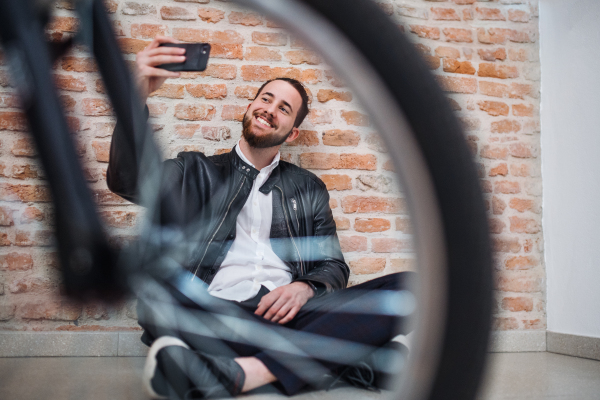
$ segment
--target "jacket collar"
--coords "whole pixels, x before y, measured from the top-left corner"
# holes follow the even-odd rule
[[[236,168],[239,172],[248,177],[253,181],[260,172],[250,164],[244,161],[237,153],[236,149],[237,145],[232,148],[232,149],[229,153],[231,162],[234,168]],[[260,187],[259,191],[264,194],[270,193],[273,188],[280,180],[281,172],[280,174],[281,165],[280,161],[276,168],[274,168],[266,182]]]

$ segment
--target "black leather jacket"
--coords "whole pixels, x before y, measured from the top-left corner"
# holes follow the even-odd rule
[[[263,193],[273,192],[273,212],[270,236],[273,250],[286,264],[290,269],[293,281],[308,281],[316,287],[318,295],[345,288],[348,281],[349,269],[344,260],[336,232],[336,227],[329,204],[329,195],[324,184],[315,174],[281,160],[269,178],[259,190]],[[208,284],[212,281],[236,236],[236,220],[250,193],[254,180],[259,172],[240,158],[234,149],[223,155],[207,156],[199,152],[181,152],[176,158],[165,161],[166,178],[164,186],[176,197],[184,219],[201,218],[201,243],[189,261],[187,268]],[[109,190],[130,201],[137,202],[137,175],[138,167],[130,135],[117,122],[112,139],[107,179]]]

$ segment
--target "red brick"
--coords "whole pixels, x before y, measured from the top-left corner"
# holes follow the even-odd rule
[[[502,79],[517,78],[519,75],[517,68],[513,66],[498,65],[491,63],[480,63],[479,66],[478,76],[485,77],[490,77]]]
[[[79,24],[79,20],[77,18],[71,17],[58,16],[54,16],[51,20],[47,27],[47,29],[51,31],[72,32],[77,32]]]
[[[320,175],[320,179],[326,184],[327,190],[337,190],[339,191],[344,190],[352,190],[352,181],[351,177],[347,175],[329,174]]]
[[[529,54],[527,50],[525,49],[509,49],[508,56],[511,61],[520,61],[522,62],[529,61]]]
[[[345,120],[348,125],[361,126],[369,126],[370,122],[369,121],[369,116],[361,113],[357,111],[341,111],[341,117]]]
[[[510,171],[511,175],[515,176],[526,177],[530,176],[530,169],[528,165],[524,164],[511,164],[510,169]]]
[[[9,238],[8,239],[8,234],[3,232],[0,232],[0,247],[9,246],[12,244]],[[0,286],[0,295],[3,294],[2,291],[1,283]]]
[[[440,29],[435,27],[430,27],[423,25],[410,25],[410,31],[418,35],[419,37],[437,40],[440,38]]]
[[[316,153],[302,153],[300,156],[300,166],[304,168],[315,169],[349,169],[372,170],[376,170],[377,160],[375,156],[370,154],[365,155],[353,154],[338,154]]]
[[[533,310],[533,299],[526,297],[506,297],[502,299],[502,308],[505,310],[514,312],[525,311],[529,312]]]
[[[315,125],[332,123],[334,118],[332,110],[324,109],[312,109],[308,115],[308,119],[311,123]]]
[[[521,249],[521,244],[519,243],[519,239],[515,237],[513,238],[494,237],[493,242],[493,251],[500,253],[518,253]]]
[[[496,146],[484,145],[481,150],[480,155],[482,158],[495,159],[506,159],[508,155],[508,151],[509,150],[504,147],[498,147]]]
[[[244,44],[244,37],[239,33],[233,30],[220,31],[216,31],[205,29],[183,28],[173,28],[173,37],[179,40],[187,42],[210,42],[212,45],[217,44]],[[212,54],[212,48],[211,50],[211,56]]]
[[[96,160],[100,162],[109,162],[110,142],[108,141],[92,141],[92,147],[94,150],[96,156]]]
[[[546,328],[546,324],[540,319],[534,319],[530,320],[522,320],[524,328],[528,330],[545,330]]]
[[[487,61],[505,60],[507,56],[505,48],[498,48],[496,49],[479,49],[478,52],[479,55],[482,60]]]
[[[441,86],[444,91],[449,92],[458,93],[473,94],[477,92],[477,86],[478,84],[476,78],[465,77],[439,76],[436,76],[437,81]]]
[[[521,131],[521,124],[517,121],[505,119],[506,120],[493,121],[491,125],[491,133],[515,133]]]
[[[315,146],[319,145],[319,140],[317,135],[317,131],[307,130],[300,130],[298,138],[291,142],[285,144],[288,146]]]
[[[35,207],[27,207],[23,212],[21,215],[20,222],[23,223],[29,223],[35,221],[42,221],[46,218],[45,217],[44,213],[37,208]]]
[[[323,132],[323,144],[333,146],[357,146],[360,140],[360,135],[356,132],[351,130],[347,130],[334,129]]]
[[[512,198],[509,203],[509,205],[511,208],[516,210],[520,212],[530,211],[534,211],[535,207],[535,203],[533,200],[527,199]]]
[[[529,22],[530,18],[530,14],[528,12],[520,10],[513,9],[509,9],[508,12],[508,19],[513,22],[518,22],[525,23]]]
[[[262,25],[262,19],[259,15],[255,13],[237,12],[231,12],[229,15],[229,22],[232,24],[238,24],[246,26],[253,26]]]
[[[389,220],[380,218],[358,218],[355,220],[354,229],[358,232],[381,232],[389,230],[391,228],[391,224]]]
[[[460,17],[455,9],[450,8],[432,7],[431,10],[431,15],[433,20],[460,21]]]
[[[395,221],[396,231],[400,231],[404,233],[412,234],[413,232],[412,225],[409,218],[397,217],[396,217]]]
[[[104,222],[109,226],[117,228],[129,228],[134,226],[136,221],[137,212],[125,211],[103,211],[100,213]]]
[[[391,238],[373,238],[371,242],[372,242],[372,251],[375,253],[392,253],[412,251],[412,244],[410,240],[399,239]]]
[[[447,58],[456,59],[460,57],[460,53],[459,50],[452,47],[444,46],[440,46],[435,49],[435,55],[442,58]]]
[[[165,103],[147,103],[148,108],[150,117],[154,117],[158,116],[163,115],[165,114],[168,108],[167,104]]]
[[[444,28],[443,31],[447,42],[454,42],[471,43],[473,42],[472,31],[468,29],[452,28]]]
[[[540,292],[543,290],[543,280],[541,277],[531,274],[530,271],[512,271],[502,274],[497,274],[496,279],[496,289],[509,292],[529,293]]]
[[[182,120],[203,121],[210,121],[215,116],[216,110],[214,106],[207,104],[198,104],[200,105],[180,103],[175,105],[175,117]]]
[[[196,98],[200,98],[203,97],[207,99],[222,99],[227,97],[227,88],[225,84],[186,84],[185,87],[186,91]]]
[[[0,93],[0,108],[19,108],[20,106],[20,102],[18,96],[10,93]]]
[[[512,317],[497,317],[493,319],[493,324],[492,329],[496,331],[515,330],[519,328],[518,322],[516,318]]]
[[[343,253],[353,252],[358,251],[367,251],[367,238],[363,236],[352,236],[340,235],[339,238],[340,246]]]
[[[11,209],[7,207],[0,206],[0,226],[10,226],[14,225],[14,221],[12,217],[14,210]]]
[[[18,312],[20,318],[28,320],[47,320],[68,321],[72,321],[76,320],[80,317],[82,309],[81,305],[69,304],[69,303],[53,300],[48,300],[44,301],[40,300],[36,300],[20,305]]]
[[[36,166],[28,164],[15,164],[12,168],[12,172],[11,177],[22,180],[27,179],[35,179],[39,177],[38,169]]]
[[[443,60],[443,69],[445,72],[475,75],[476,71],[471,62],[467,61],[460,61],[453,59],[447,58]]]
[[[243,46],[238,44],[226,44],[214,43],[211,48],[211,54],[210,54],[212,58],[237,59],[243,59]]]
[[[210,64],[210,62],[205,71],[199,72],[180,72],[180,78],[185,79],[195,79],[201,77],[211,77],[219,79],[231,80],[236,78],[237,74],[237,69],[234,65],[222,64]]]
[[[16,140],[13,144],[11,148],[11,153],[18,157],[33,157],[37,155],[36,146],[32,139],[28,138],[21,138]]]
[[[495,196],[492,199],[492,213],[495,215],[501,215],[506,207],[506,203],[501,199]]]
[[[176,99],[180,99],[184,98],[184,85],[178,84],[174,84],[164,83],[159,89],[151,93],[150,93],[149,97],[158,97]]]
[[[120,48],[122,53],[129,54],[135,54],[141,51],[150,44],[150,41],[146,41],[138,39],[124,38],[117,39]]]
[[[252,41],[257,44],[271,46],[285,46],[287,43],[287,35],[282,33],[270,32],[252,32]]]
[[[97,204],[102,205],[118,205],[127,204],[128,201],[113,193],[107,189],[96,189],[92,191],[93,198]]]
[[[476,9],[475,9],[478,19],[485,20],[506,21],[506,17],[502,14],[501,10],[497,8],[484,8],[476,7]]]
[[[256,46],[246,48],[246,53],[245,51],[244,59],[250,61],[281,61],[282,57],[279,51],[275,49],[271,49],[266,47]]]
[[[156,9],[154,5],[144,3],[132,2],[126,2],[122,8],[121,12],[125,15],[155,15]]]
[[[107,100],[101,99],[86,98],[82,100],[82,109],[83,115],[90,116],[108,116],[112,115],[112,106]]]
[[[509,106],[505,103],[494,101],[479,101],[478,104],[480,110],[484,111],[493,116],[507,116],[509,112]]]
[[[237,86],[234,91],[235,96],[239,98],[243,98],[245,99],[252,100],[256,97],[259,87],[246,85],[247,86]]]
[[[221,116],[222,120],[229,120],[242,121],[245,113],[248,108],[244,106],[230,105],[224,105]]]
[[[321,63],[321,59],[314,52],[307,50],[295,50],[291,51],[285,52],[285,56],[289,63],[293,65],[307,64],[310,65],[317,65]]]
[[[131,24],[131,34],[132,38],[141,39],[152,39],[158,35],[167,35],[167,25],[152,24],[145,23],[141,24]]]
[[[222,139],[222,140],[226,140],[231,138],[231,132],[230,128],[225,126],[217,127],[211,127],[204,126],[202,129],[202,134],[203,138],[210,140],[218,141]]]
[[[507,40],[518,43],[527,43],[532,41],[530,36],[527,32],[519,31],[511,29],[493,28],[489,28],[486,33],[485,28],[478,28],[478,38],[479,42],[486,44],[505,44]]]
[[[49,188],[46,186],[38,185],[18,184],[0,183],[0,200],[9,201],[38,202],[47,202],[51,200]]]
[[[464,9],[462,10],[463,14],[463,19],[466,21],[470,21],[474,19],[474,13],[472,9]]]
[[[513,115],[517,116],[528,117],[533,117],[534,106],[531,104],[514,104],[513,107]]]
[[[320,89],[317,94],[318,101],[324,103],[333,100],[348,102],[352,101],[353,97],[351,92],[342,92],[333,90],[325,89]]]
[[[81,78],[77,78],[69,75],[62,75],[58,74],[54,76],[55,83],[58,89],[63,90],[79,92],[82,92],[87,90],[85,83],[85,80]]]
[[[28,125],[24,114],[20,112],[0,112],[0,130],[19,131],[28,131]]]
[[[519,158],[533,158],[537,157],[537,152],[535,148],[528,144],[520,143],[514,143],[509,145],[509,152],[511,156]]]
[[[334,221],[336,225],[336,230],[338,231],[349,230],[350,228],[350,220],[345,217],[341,217],[337,216],[339,217],[334,217]]]
[[[198,15],[200,19],[206,22],[212,23],[216,23],[224,19],[225,13],[224,11],[214,8],[208,7],[203,8],[198,8]]]
[[[343,198],[342,203],[342,208],[345,213],[363,213],[382,212],[388,214],[406,213],[406,207],[404,199],[398,198],[387,198],[372,196],[361,196],[351,195]]]
[[[491,169],[489,175],[489,176],[493,177],[494,176],[504,176],[508,175],[508,167],[506,163],[501,163],[496,166],[492,168]]]
[[[24,253],[10,252],[12,253],[4,254],[0,255],[0,270],[11,271],[20,271],[31,270],[34,266],[33,260],[30,254]]]
[[[186,9],[182,7],[170,6],[163,6],[160,10],[160,15],[163,20],[195,20],[196,16],[192,13]]]
[[[352,273],[357,275],[366,274],[372,274],[376,273],[381,272],[385,269],[386,263],[386,258],[363,257],[349,262],[349,266]]]
[[[510,228],[511,232],[518,233],[523,233],[534,234],[540,232],[541,229],[539,224],[535,219],[522,218],[515,216],[509,218],[510,220]]]
[[[497,234],[499,234],[503,232],[506,225],[504,222],[497,218],[489,218],[489,222],[488,220],[489,225],[490,233]]]
[[[508,181],[497,181],[494,183],[495,193],[512,194],[520,193],[521,190],[518,182]]]
[[[424,8],[416,7],[412,7],[405,5],[400,4],[396,6],[398,14],[403,16],[421,19],[427,20],[429,17],[428,11]],[[382,4],[384,3],[379,3]]]
[[[538,261],[534,258],[530,256],[517,256],[506,259],[505,264],[506,268],[510,270],[523,270],[530,269],[538,265]]]

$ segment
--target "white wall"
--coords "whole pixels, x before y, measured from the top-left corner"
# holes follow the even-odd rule
[[[600,337],[600,24],[600,0],[541,0],[540,11],[541,67],[542,73],[541,130],[544,215],[543,220],[547,277],[547,317],[549,331],[596,337]]]

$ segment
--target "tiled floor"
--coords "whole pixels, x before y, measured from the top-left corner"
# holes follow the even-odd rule
[[[57,358],[0,358],[0,399],[30,400],[62,400],[66,399],[89,400],[147,399],[140,389],[140,377],[144,359],[136,357]],[[479,400],[525,399],[530,400],[600,400],[600,362],[548,353],[496,353],[491,355],[487,378]],[[331,400],[366,400],[387,399],[391,397],[389,393],[380,394],[349,388],[341,388],[326,392],[313,392],[294,397],[300,400],[318,399]],[[244,397],[248,399],[282,399],[277,395],[257,395]]]

